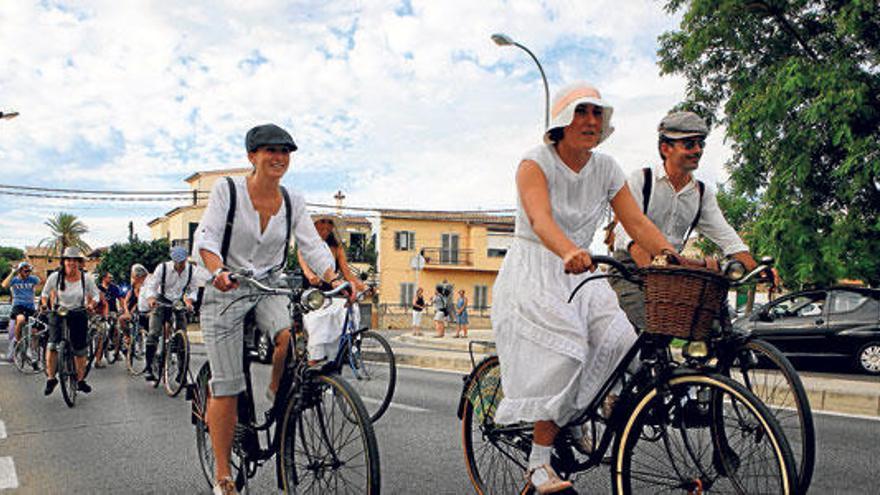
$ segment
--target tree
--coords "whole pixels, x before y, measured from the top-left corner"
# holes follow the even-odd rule
[[[10,247],[0,246],[0,280],[4,279],[15,266],[15,263],[25,258],[24,253],[21,249]],[[7,295],[10,293],[9,289],[0,288],[0,295]]]
[[[660,36],[660,64],[662,72],[686,76],[689,102],[709,111],[725,128],[735,154],[727,164],[731,179],[729,193],[754,203],[748,235],[753,251],[775,257],[781,276],[790,285],[811,283],[830,284],[843,277],[860,279],[874,285],[880,283],[880,258],[875,254],[880,246],[880,36],[880,8],[875,0],[751,0],[666,0],[668,12],[685,11],[680,29]]]
[[[139,262],[151,271],[160,263],[168,259],[170,246],[166,238],[150,241],[135,240],[125,243],[115,243],[104,253],[97,268],[98,273],[110,272],[116,282],[129,282],[131,265]]]
[[[44,224],[50,228],[51,236],[42,240],[39,244],[50,248],[57,254],[61,254],[66,247],[78,247],[85,255],[91,250],[90,246],[81,238],[88,232],[88,227],[74,215],[68,213],[60,212],[54,217],[47,220]]]

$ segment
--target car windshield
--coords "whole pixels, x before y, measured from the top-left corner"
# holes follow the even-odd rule
[[[0,316],[6,316],[8,317],[11,313],[11,305],[5,304],[1,305],[0,306]]]

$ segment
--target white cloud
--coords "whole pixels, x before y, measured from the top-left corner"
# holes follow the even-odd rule
[[[513,207],[513,171],[522,153],[539,142],[543,117],[543,92],[532,61],[520,49],[495,47],[488,35],[503,31],[529,47],[543,60],[553,89],[573,79],[592,78],[615,107],[616,134],[601,147],[630,171],[656,159],[655,128],[662,115],[682,98],[685,84],[678,78],[660,78],[655,62],[656,36],[677,24],[655,1],[412,1],[412,16],[396,15],[402,1],[293,2],[281,7],[270,0],[243,2],[118,2],[104,0],[46,9],[41,2],[5,2],[0,9],[0,44],[18,48],[0,53],[2,110],[17,109],[22,117],[0,123],[0,182],[47,186],[119,189],[183,189],[182,178],[197,170],[244,166],[243,134],[252,126],[269,120],[291,129],[300,147],[287,183],[302,188],[309,200],[328,203],[332,192],[344,188],[348,204],[427,208]],[[122,239],[129,216],[147,221],[157,209],[128,204],[78,212],[101,239]],[[710,182],[722,176],[721,163],[729,154],[716,131],[702,173]],[[43,210],[9,200],[0,209],[3,217],[43,215]],[[0,235],[1,244],[40,237],[35,234]]]

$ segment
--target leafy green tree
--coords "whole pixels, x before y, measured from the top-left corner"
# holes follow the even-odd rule
[[[12,247],[8,247],[0,246],[0,280],[4,279],[15,266],[15,264],[24,258],[24,252],[20,249]],[[6,295],[10,294],[9,289],[0,288],[0,295]]]
[[[51,232],[51,236],[42,240],[39,244],[50,248],[59,256],[66,247],[78,247],[85,255],[91,250],[90,246],[81,238],[88,232],[88,227],[74,215],[69,213],[59,212],[56,216],[47,220],[44,225],[48,226]]]
[[[680,28],[660,36],[660,66],[663,73],[683,75],[688,81],[688,103],[706,110],[725,126],[734,154],[727,165],[731,179],[729,195],[747,199],[750,223],[746,231],[753,251],[775,257],[783,280],[790,286],[812,283],[829,284],[843,277],[860,279],[876,286],[880,281],[880,181],[880,6],[875,0],[666,0],[668,12],[684,11]],[[726,212],[730,216],[743,204],[728,202]]]
[[[143,241],[136,238],[128,243],[115,243],[104,253],[97,268],[98,273],[110,273],[117,282],[128,282],[130,277],[130,269],[133,264],[140,263],[151,271],[161,262],[169,260],[170,243],[165,239],[161,239],[149,241]]]

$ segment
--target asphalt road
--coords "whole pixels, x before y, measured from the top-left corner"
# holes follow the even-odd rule
[[[195,436],[189,420],[189,404],[181,398],[172,399],[145,384],[141,378],[130,378],[119,364],[91,373],[89,382],[95,387],[92,394],[79,396],[75,409],[67,409],[58,390],[49,398],[42,397],[43,377],[21,375],[10,365],[0,366],[0,488],[11,480],[8,468],[13,467],[18,488],[3,493],[39,494],[96,493],[210,493],[196,459]],[[394,405],[376,425],[381,457],[383,492],[396,494],[413,493],[464,494],[473,492],[467,480],[460,444],[460,426],[455,413],[461,382],[460,374],[401,368]],[[871,420],[817,415],[818,458],[812,493],[876,493],[876,459],[880,449],[880,423]],[[602,467],[579,478],[580,493],[607,492],[608,469]],[[252,493],[274,493],[274,464],[269,464],[257,475]],[[257,391],[265,386],[269,368],[256,366]],[[197,346],[195,368],[204,358]],[[5,339],[0,336],[0,350],[5,349]]]

